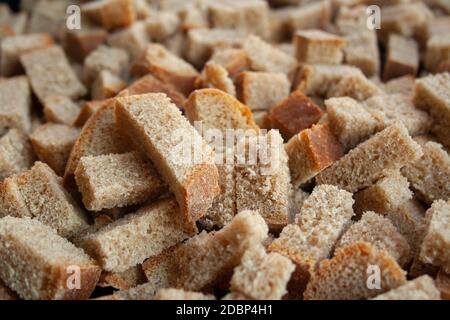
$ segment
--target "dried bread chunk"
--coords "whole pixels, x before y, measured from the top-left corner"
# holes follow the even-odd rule
[[[450,36],[444,33],[444,34],[435,35],[430,38],[427,42],[426,50],[425,63],[427,70],[434,72],[439,71],[443,63],[444,67],[446,63],[450,58]]]
[[[80,113],[80,108],[77,103],[76,103],[69,98],[65,96],[46,96],[44,103],[44,108],[43,110],[44,116],[47,122],[53,122],[53,123],[69,125],[69,126],[73,125],[76,119]]]
[[[71,67],[65,54],[60,46],[55,45],[45,48],[41,48],[25,54],[21,55],[20,59],[23,66],[29,79],[34,92],[38,97],[40,101],[44,104],[47,97],[53,95],[57,95],[66,96],[73,99],[80,98],[86,94],[86,89],[79,80]]]
[[[131,72],[134,75],[144,75],[150,73],[154,76],[162,81],[170,84],[182,93],[188,96],[194,89],[196,80],[198,76],[197,70],[190,64],[169,51],[163,46],[159,44],[153,43],[148,45],[141,57],[132,65]]]
[[[148,200],[155,199],[165,191],[165,185],[158,175],[150,161],[136,152],[128,152],[130,153],[82,157],[75,172],[75,179],[79,189],[83,197],[83,202],[88,210],[93,211],[98,211],[140,204]]]
[[[30,168],[33,164],[36,157],[27,135],[16,129],[10,129],[5,135],[0,138],[0,181],[12,175],[18,174]]]
[[[91,95],[94,100],[104,100],[116,96],[120,91],[126,87],[126,83],[119,77],[108,70],[102,70],[92,85],[91,91]]]
[[[421,148],[409,135],[405,126],[401,123],[397,123],[388,127],[375,135],[352,150],[342,158],[320,173],[316,178],[316,183],[321,184],[332,184],[351,192],[355,192],[371,185],[376,181],[386,175],[388,171],[400,169],[406,165],[415,161],[423,155]]]
[[[330,88],[326,95],[328,97],[343,97],[347,96],[355,99],[359,101],[363,101],[373,96],[382,94],[382,92],[375,83],[368,79],[362,74],[355,74],[351,75],[346,75],[339,79],[335,85]]]
[[[218,64],[213,62],[208,62],[205,66],[202,73],[201,77],[197,81],[202,87],[211,88],[216,88],[225,92],[232,96],[236,96],[236,90],[234,84],[232,80],[229,76],[228,72],[225,68]]]
[[[431,141],[422,146],[423,152],[423,156],[415,161],[407,165],[402,169],[402,173],[409,181],[411,183],[411,187],[419,198],[429,204],[440,199],[445,200],[450,197],[450,184],[448,178],[450,174],[450,155],[444,150],[440,144]]]
[[[98,1],[92,1],[82,5],[82,13],[94,21],[102,25],[105,29],[110,30],[126,27],[132,24],[136,18],[136,14],[133,0],[102,0]]]
[[[127,290],[133,288],[146,282],[146,278],[144,273],[142,269],[142,265],[139,265],[132,267],[123,272],[116,273],[112,272],[106,272],[102,274],[99,281],[98,286],[105,287],[111,287],[115,289],[123,290]]]
[[[386,252],[375,249],[372,245],[363,242],[350,245],[340,249],[332,259],[323,261],[315,272],[304,294],[305,299],[310,300],[348,300],[367,299],[396,288],[406,283],[405,272],[401,269],[393,258]],[[370,286],[370,266],[377,266],[380,271],[380,288]]]
[[[407,75],[408,76],[399,77],[385,82],[383,88],[385,92],[389,95],[395,94],[399,94],[410,97],[413,96],[414,89],[415,83],[415,77],[414,77]]]
[[[30,136],[30,140],[35,152],[39,159],[41,161],[47,164],[61,177],[64,173],[66,164],[72,149],[80,133],[79,129],[61,124],[46,123],[35,130]]]
[[[146,94],[142,95],[118,98],[116,105],[116,118],[121,132],[137,142],[151,160],[176,197],[182,212],[188,220],[195,221],[204,215],[211,205],[215,197],[219,192],[217,168],[214,163],[214,156],[212,150],[197,132],[182,115],[180,111],[165,94]],[[181,146],[177,139],[187,137],[189,141],[184,141]],[[195,143],[197,151],[191,150]],[[188,152],[181,153],[187,146]]]
[[[32,300],[63,299],[71,300],[78,299],[87,299],[94,289],[100,275],[101,270],[88,255],[67,240],[61,237],[51,228],[34,219],[10,217],[0,218],[0,278],[23,298]],[[75,272],[79,272],[80,281],[78,289],[71,278]]]
[[[0,135],[4,134],[9,129],[15,128],[27,133],[31,127],[31,117],[30,113],[31,105],[31,91],[26,77],[21,76],[0,81]]]
[[[298,30],[294,35],[294,41],[296,56],[298,61],[303,63],[334,64],[340,64],[343,59],[343,53],[342,49],[345,45],[345,39],[330,33],[319,30],[309,29],[311,30]]]
[[[260,244],[268,237],[268,228],[264,220],[257,212],[251,211],[244,211],[237,214],[230,223],[220,230],[214,233],[202,233],[190,239],[180,246],[176,253],[179,268],[177,283],[176,287],[181,287],[187,290],[202,290],[212,286],[230,274],[235,267],[240,264],[243,255],[248,249]]]
[[[437,275],[435,280],[435,284],[440,291],[442,300],[450,300],[450,278],[449,274],[446,273],[441,270],[440,270]]]
[[[68,238],[72,238],[84,231],[88,228],[87,219],[83,211],[64,188],[61,179],[56,175],[52,169],[45,164],[37,161],[34,166],[29,170],[24,172],[17,176],[12,176],[4,180],[1,186],[1,193],[0,204],[3,215],[9,215],[19,217],[27,217],[34,218],[56,230],[62,236]]]
[[[332,132],[327,124],[322,125],[318,124],[309,129],[305,129],[289,140],[285,147],[289,160],[289,165],[293,187],[298,187],[305,183],[309,180],[341,158],[343,154],[342,148],[339,142]]]
[[[435,266],[442,267],[443,271],[449,273],[450,271],[450,258],[448,254],[450,243],[449,230],[450,204],[450,200],[445,201],[443,200],[438,200],[432,203],[431,208],[427,210],[425,218],[426,220],[426,232],[422,244],[419,257],[422,262],[429,263]]]
[[[30,17],[27,28],[27,32],[32,33],[50,33],[55,39],[63,39],[63,34],[61,31],[67,26],[66,21],[67,23],[66,9],[74,2],[67,0],[54,1],[52,0],[41,0],[35,1],[35,5],[30,13]]]
[[[374,211],[380,214],[386,214],[394,210],[402,205],[413,197],[413,195],[409,188],[409,181],[398,171],[393,171],[392,173],[382,178],[371,186],[358,192],[354,195],[355,203],[354,210],[359,215],[366,211]]]
[[[332,1],[328,0],[321,0],[319,1],[310,2],[297,7],[289,8],[289,14],[287,20],[287,24],[288,30],[292,33],[297,30],[314,29],[324,29],[330,24],[333,10],[332,5]]]
[[[389,34],[388,48],[385,66],[383,76],[384,81],[390,80],[390,79],[406,75],[410,75],[415,76],[418,70],[419,64],[419,49],[417,44],[414,39],[407,38],[397,34]]]
[[[177,12],[169,11],[170,10],[165,11],[159,10],[161,11],[150,11],[149,14],[144,21],[147,33],[152,40],[158,42],[162,42],[171,36],[176,33],[179,27],[180,23],[181,10]]]
[[[108,35],[107,31],[102,28],[95,27],[91,28],[85,28],[78,30],[68,30],[65,35],[64,44],[65,49],[69,56],[76,61],[82,62],[89,54],[100,46],[106,39]]]
[[[165,289],[162,289],[155,295],[154,300],[189,300],[187,301],[194,300],[215,300],[215,297],[212,295],[205,294],[198,292],[187,291],[180,289],[169,288]]]
[[[142,53],[145,49],[149,42],[149,37],[147,33],[147,27],[144,21],[139,21],[132,24],[129,28],[121,29],[109,35],[107,39],[107,43],[112,47],[120,48],[126,51],[129,55],[132,62],[139,58]]]
[[[249,68],[249,63],[247,55],[245,50],[236,48],[217,48],[212,55],[209,61],[220,65],[224,67],[227,71],[229,75],[233,78],[243,71]]]
[[[350,193],[333,186],[323,185],[315,188],[311,194],[304,202],[300,212],[295,219],[295,223],[289,225],[284,228],[279,237],[274,240],[268,247],[269,252],[277,252],[285,255],[291,259],[296,265],[296,270],[292,276],[289,286],[289,294],[295,296],[301,296],[309,280],[314,269],[318,262],[329,257],[337,241],[350,224],[351,219],[354,214],[352,207],[354,202]]]
[[[76,127],[83,127],[87,120],[102,107],[107,104],[111,103],[112,99],[108,99],[106,100],[98,101],[92,100],[94,101],[88,101],[83,103],[81,109],[72,125]]]
[[[312,125],[317,123],[323,115],[322,111],[310,98],[306,96],[300,91],[296,90],[285,99],[271,109],[267,115],[267,119],[270,124],[270,127],[274,129],[278,129],[285,140],[287,141],[303,130],[311,127]]]
[[[354,243],[365,242],[369,243],[377,249],[388,253],[398,262],[400,266],[404,266],[411,260],[410,249],[409,245],[405,238],[400,234],[390,220],[377,213],[370,211],[365,211],[360,220],[354,223],[342,236],[336,246],[336,250]]]
[[[372,300],[440,300],[440,292],[437,287],[433,279],[429,276],[425,275],[410,281],[403,285],[395,289],[393,289],[383,294],[377,296]]]
[[[9,288],[0,280],[0,301],[18,300],[19,299],[18,295]]]
[[[49,34],[41,33],[35,33],[37,34],[16,35],[18,36],[8,37],[1,42],[0,47],[0,75],[9,77],[19,73],[22,69],[20,62],[20,55],[38,49],[47,47],[53,45],[53,39]]]
[[[188,238],[196,233],[196,227],[183,219],[178,206],[174,198],[168,198],[142,208],[136,212],[107,225],[94,233],[88,234],[79,240],[80,246],[93,257],[98,261],[104,270],[112,272],[122,272],[142,262],[147,258],[159,254],[166,249]]]
[[[236,84],[237,98],[242,102],[247,105],[253,110],[267,110],[273,107],[289,96],[291,84],[285,74],[281,73],[255,72],[245,71],[237,77],[235,84]]]

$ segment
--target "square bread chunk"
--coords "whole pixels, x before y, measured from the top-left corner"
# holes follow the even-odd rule
[[[442,64],[443,64],[450,59],[450,36],[446,33],[437,35],[433,35],[427,42],[426,48],[425,64],[427,68],[430,72],[435,72],[440,70]]]
[[[261,246],[257,246],[248,250],[242,258],[241,264],[235,268],[230,284],[230,288],[232,292],[237,292],[252,299],[259,300],[281,300],[283,296],[287,293],[286,287],[288,282],[295,267],[291,260],[281,254],[275,253],[266,253],[265,248]]]
[[[158,175],[150,161],[136,152],[129,153],[82,157],[75,172],[75,179],[83,198],[83,202],[88,210],[93,211],[100,211],[104,209],[112,209],[118,207],[124,207],[132,205],[140,204],[148,200],[154,199],[161,195],[165,190],[165,185]]]
[[[136,96],[117,98],[116,109],[116,116],[120,130],[144,150],[146,154],[152,161],[164,180],[168,183],[169,187],[176,197],[182,212],[189,221],[195,221],[202,217],[210,207],[215,197],[219,193],[218,172],[214,162],[214,156],[212,150],[197,132],[182,115],[180,111],[165,94],[148,94]],[[184,137],[187,141],[181,141],[181,146],[179,140]],[[193,146],[197,150],[192,150]]]
[[[92,1],[82,5],[82,13],[108,30],[113,30],[113,29],[126,27],[132,24],[136,18],[136,12],[133,0],[102,0],[98,1]]]
[[[91,95],[94,100],[104,100],[115,96],[122,90],[126,87],[126,84],[121,78],[107,70],[102,70],[92,85],[91,90]]]
[[[240,74],[236,80],[236,84],[237,98],[242,102],[247,105],[253,110],[267,110],[273,107],[285,99],[289,96],[291,84],[285,74],[279,73],[255,72],[245,71]]]
[[[388,47],[385,67],[384,65],[383,81],[391,80],[390,79],[406,75],[410,75],[415,76],[418,70],[419,64],[419,49],[418,45],[414,39],[409,38],[396,34],[389,34]]]
[[[40,48],[44,48],[53,45],[54,42],[52,38],[49,34],[41,33],[37,33],[35,34],[19,35],[11,37],[8,37],[1,42],[0,49],[0,75],[8,77],[18,74],[22,69],[20,62],[20,55]]]
[[[79,105],[66,96],[47,96],[44,102],[44,108],[43,110],[45,119],[49,122],[57,123],[58,124],[73,125],[80,112],[80,108]]]
[[[287,24],[288,30],[293,33],[297,30],[314,29],[324,29],[330,23],[333,9],[332,8],[332,2],[328,0],[320,0],[318,1],[310,2],[300,6],[289,8],[290,14],[288,15]]]
[[[66,32],[65,38],[65,42],[64,46],[66,51],[70,57],[76,61],[83,62],[86,57],[106,40],[108,34],[106,30],[102,28],[96,27],[89,27],[89,28],[70,30]]]
[[[450,246],[450,200],[445,201],[443,200],[438,200],[432,203],[431,208],[427,210],[425,220],[426,218],[426,232],[422,244],[420,252],[420,261],[441,267],[445,272],[450,273],[450,257],[448,253]]]
[[[36,157],[27,135],[16,129],[10,129],[4,136],[0,138],[0,181],[12,175],[17,174],[29,169],[34,163]]]
[[[400,234],[390,220],[372,211],[366,211],[362,216],[360,220],[355,223],[343,234],[336,246],[336,250],[354,243],[365,242],[372,244],[377,250],[384,250],[397,260],[400,266],[405,266],[412,258],[409,245],[405,238]]]
[[[154,300],[186,300],[190,301],[197,300],[215,300],[216,298],[212,295],[208,294],[204,294],[199,292],[186,291],[182,289],[166,288],[168,289],[162,289],[155,295]]]
[[[346,45],[345,39],[330,33],[319,30],[300,30],[295,33],[293,41],[295,46],[297,61],[305,63],[309,63],[340,64],[343,59],[343,53],[342,48]]]
[[[370,244],[362,242],[350,245],[346,247],[339,249],[336,254],[332,259],[323,261],[315,272],[305,292],[304,297],[307,300],[358,300],[371,298],[388,291],[396,288],[406,283],[405,273],[388,252],[378,250]],[[369,267],[374,265],[379,267],[380,273],[380,289],[373,288],[369,288],[367,284],[371,273],[368,273]]]
[[[34,219],[10,217],[0,218],[0,278],[24,299],[31,300],[65,299],[69,300],[78,299],[88,299],[95,287],[100,275],[101,270],[88,255],[67,240],[61,237],[51,228]],[[80,287],[76,288],[71,278],[78,270],[80,281]]]
[[[233,269],[241,263],[242,257],[248,249],[261,244],[268,237],[268,228],[264,220],[257,212],[249,211],[244,211],[237,214],[230,223],[220,230],[214,233],[202,233],[190,239],[179,247],[176,252],[177,261],[180,269],[176,287],[181,287],[187,290],[201,290],[209,288],[223,280],[232,273]]]
[[[133,266],[144,262],[147,258],[159,254],[168,248],[188,238],[196,233],[196,226],[185,221],[174,198],[168,198],[142,208],[136,212],[105,226],[98,231],[87,235],[80,239],[79,244],[93,257],[99,262],[104,270],[112,272],[122,272]]]
[[[236,90],[234,84],[232,80],[229,76],[228,71],[224,67],[219,64],[212,62],[207,62],[202,72],[201,77],[197,80],[197,84],[203,87],[208,88],[216,88],[229,94],[232,96],[236,96]]]
[[[30,111],[31,105],[31,91],[26,77],[20,76],[0,81],[0,135],[5,134],[8,129],[15,128],[27,133],[31,127]]]
[[[289,165],[293,187],[298,187],[305,183],[323,170],[331,165],[342,157],[343,153],[342,147],[337,139],[333,134],[327,124],[323,125],[317,124],[310,129],[306,129],[302,131],[297,135],[291,138],[285,147],[289,160]]]
[[[34,150],[40,161],[41,161],[47,164],[61,177],[64,173],[65,167],[71,151],[79,135],[80,130],[66,125],[60,124],[46,123],[35,130],[30,136],[30,140]]]
[[[116,273],[114,272],[105,272],[101,275],[98,286],[103,287],[111,287],[115,289],[124,290],[128,290],[142,284],[146,282],[146,278],[144,273],[142,269],[142,265],[139,264],[130,268],[123,272]]]
[[[40,49],[21,55],[21,62],[30,81],[33,90],[43,105],[45,102],[45,98],[51,95],[57,95],[66,96],[73,99],[79,98],[85,95],[87,91],[83,85],[78,79],[75,73],[71,67],[65,54],[61,47],[56,45],[46,48]]]
[[[441,295],[433,279],[429,275],[425,275],[420,277],[413,280],[409,281],[405,284],[395,289],[393,289],[383,294],[376,296],[373,300],[441,300]]]
[[[3,215],[9,215],[19,217],[27,217],[34,218],[56,230],[59,235],[68,238],[73,238],[88,228],[85,215],[83,211],[64,188],[61,180],[47,164],[36,162],[32,169],[28,170],[17,176],[12,176],[6,179],[1,186],[1,196],[0,201],[1,211]]]
[[[249,63],[247,55],[245,50],[237,48],[232,48],[224,49],[218,48],[218,50],[215,50],[211,57],[209,61],[216,63],[224,67],[228,71],[229,75],[233,78],[243,71],[249,68]]]
[[[376,181],[386,175],[389,170],[397,170],[408,164],[413,162],[420,158],[423,154],[421,148],[409,135],[405,126],[401,123],[397,123],[388,127],[360,145],[353,149],[347,154],[328,168],[320,173],[316,178],[317,184],[330,184],[338,186],[350,192],[355,192],[371,185]]]
[[[131,61],[135,61],[142,53],[145,49],[149,42],[149,37],[146,28],[146,23],[143,21],[138,21],[129,27],[124,29],[122,29],[110,34],[107,39],[107,43],[112,47],[121,48],[125,50],[129,55]]]

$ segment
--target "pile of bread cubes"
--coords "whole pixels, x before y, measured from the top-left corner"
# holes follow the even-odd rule
[[[347,299],[450,299],[450,0],[101,0],[97,1],[23,0],[18,13],[0,4],[0,299],[206,300]],[[249,164],[217,163],[215,147],[193,125],[200,121],[204,130],[248,130],[265,137],[270,148],[277,151],[276,169],[267,174],[268,164],[259,159]],[[173,154],[177,129],[198,142],[202,161],[179,162]],[[367,23],[375,19],[366,10],[373,3],[381,8],[378,30]],[[79,5],[81,16],[76,11],[66,12],[73,3]],[[68,28],[79,18],[82,29]],[[254,139],[243,141],[249,150]]]

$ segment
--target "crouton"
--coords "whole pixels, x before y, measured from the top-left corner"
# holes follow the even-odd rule
[[[289,15],[287,23],[289,29],[293,34],[296,30],[315,29],[325,29],[326,26],[330,24],[331,20],[332,12],[332,5],[331,1],[327,0],[311,2],[302,6],[296,7],[292,9]]]
[[[139,265],[132,267],[123,272],[116,273],[112,272],[106,272],[101,275],[100,280],[98,286],[105,287],[111,287],[115,289],[124,290],[128,290],[142,284],[146,282],[146,278],[144,273],[142,269],[142,265]]]
[[[418,70],[419,64],[419,49],[417,44],[414,39],[407,38],[396,34],[389,34],[388,48],[385,66],[383,76],[384,81],[390,80],[390,79],[406,75],[410,75],[415,76]]]
[[[232,48],[224,49],[219,48],[219,49],[214,51],[209,61],[216,63],[224,67],[228,72],[230,77],[233,78],[243,71],[249,68],[249,63],[247,55],[245,50]]]
[[[98,100],[104,100],[116,96],[120,91],[126,87],[126,83],[119,77],[108,70],[102,70],[92,85],[92,92],[91,94],[93,99]]]
[[[119,30],[109,35],[107,39],[107,43],[112,47],[124,49],[129,55],[132,62],[139,58],[146,48],[149,42],[149,38],[147,32],[147,25],[143,22],[137,22],[127,28]]]
[[[86,28],[88,29],[74,30],[70,30],[66,33],[64,42],[64,46],[66,51],[70,57],[77,61],[81,62],[93,51],[103,44],[106,39],[108,35],[107,31],[102,28]]]
[[[24,132],[28,132],[31,128],[31,91],[26,77],[21,76],[19,77],[11,78],[0,82],[0,135],[4,134],[9,129],[15,128]]]
[[[166,11],[153,11],[147,16],[145,21],[144,21],[147,33],[152,40],[157,42],[161,42],[171,36],[176,32],[178,28],[180,23],[180,19],[176,12]]]
[[[306,63],[340,64],[343,59],[343,54],[342,49],[346,44],[344,39],[338,36],[319,30],[300,30],[295,33],[293,41],[295,46],[297,60],[301,62]]]
[[[213,62],[208,62],[205,66],[201,76],[198,80],[199,80],[201,86],[208,88],[216,88],[229,94],[232,96],[236,96],[236,90],[234,84],[229,75],[226,69],[220,65]]]
[[[27,29],[29,33],[49,33],[54,37],[58,39],[62,39],[62,32],[66,27],[67,16],[66,13],[67,7],[73,3],[68,0],[57,1],[47,0],[42,0],[40,1],[35,1],[36,3],[30,15],[30,20]]]
[[[368,79],[362,74],[355,74],[351,75],[343,76],[335,85],[331,87],[326,96],[330,98],[333,97],[343,97],[347,96],[359,101],[363,101],[373,96],[380,95],[382,92],[375,83]]]
[[[410,281],[405,284],[395,289],[393,289],[383,294],[377,296],[372,300],[440,300],[440,293],[434,282],[432,278],[428,276],[423,276]]]
[[[126,27],[132,24],[136,18],[136,14],[133,0],[102,0],[98,1],[92,1],[82,5],[82,13],[97,23],[101,24],[105,29],[110,30]]]
[[[18,174],[32,167],[36,157],[27,135],[16,129],[10,129],[5,135],[0,138],[0,181],[12,175]]]
[[[435,280],[435,283],[441,294],[441,299],[446,300],[450,300],[450,278],[449,274],[446,273],[441,270],[440,270]]]
[[[61,124],[69,125],[69,126],[73,125],[80,112],[80,107],[74,102],[69,98],[65,96],[54,96],[50,95],[45,98],[43,111],[46,121]]]
[[[84,125],[91,116],[101,108],[101,107],[110,103],[112,99],[106,99],[108,100],[96,101],[88,101],[83,104],[80,111],[79,111],[78,115],[73,123],[73,126],[78,127],[83,127]]]

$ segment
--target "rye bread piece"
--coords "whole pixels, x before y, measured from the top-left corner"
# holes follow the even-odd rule
[[[383,294],[377,296],[372,300],[441,300],[441,294],[434,281],[431,277],[425,275],[410,281],[403,285],[395,289],[393,289]]]
[[[58,124],[64,124],[69,126],[73,125],[80,113],[80,109],[79,105],[66,96],[49,96],[45,98],[43,113],[46,121]]]
[[[136,20],[136,14],[133,0],[101,0],[99,1],[92,1],[82,6],[82,13],[83,13],[92,20],[101,25],[108,30],[112,30],[129,26]]]
[[[410,75],[415,76],[418,70],[419,64],[419,49],[418,45],[414,39],[407,38],[397,34],[389,34],[388,48],[385,66],[383,76],[384,81],[390,80],[390,79],[406,75]]]
[[[10,129],[4,136],[0,138],[0,181],[12,175],[19,174],[24,171],[30,169],[36,158],[28,136],[17,129]]]
[[[26,77],[20,76],[0,81],[0,135],[5,134],[9,129],[16,128],[23,132],[28,132],[31,127],[31,91]]]

